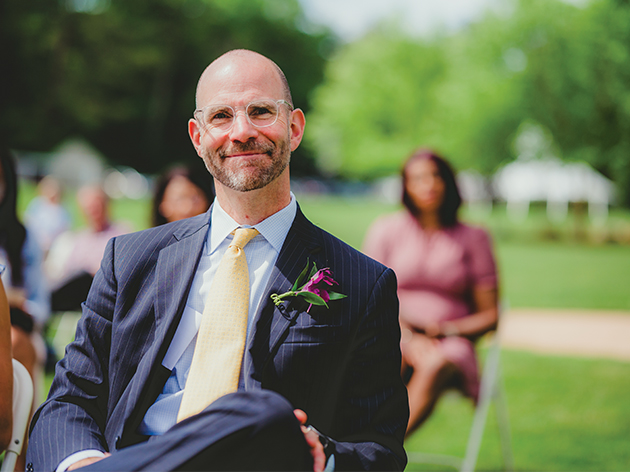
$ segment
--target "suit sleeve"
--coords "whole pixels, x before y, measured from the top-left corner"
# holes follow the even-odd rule
[[[109,396],[108,373],[112,320],[116,298],[117,287],[112,264],[115,242],[114,238],[108,243],[100,270],[96,274],[87,300],[83,305],[83,314],[77,326],[75,341],[67,346],[65,357],[58,363],[54,380],[47,401],[35,412],[30,431],[30,442],[27,454],[27,461],[35,471],[52,471],[67,457],[76,452],[88,449],[103,451],[108,450],[103,432],[105,427],[107,407]]]
[[[400,349],[400,329],[398,319],[398,300],[396,292],[396,279],[392,269],[386,269],[371,289],[368,303],[355,332],[350,350],[350,357],[345,373],[346,379],[344,389],[345,395],[336,411],[335,427],[332,436],[340,440],[325,438],[327,456],[335,454],[335,470],[404,470],[407,460],[403,445],[404,435],[409,415],[407,391],[400,377],[401,354]]]

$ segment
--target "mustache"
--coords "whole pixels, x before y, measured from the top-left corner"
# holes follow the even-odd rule
[[[229,155],[237,153],[246,152],[254,152],[264,154],[271,154],[275,151],[275,146],[271,143],[249,142],[241,143],[235,142],[237,143],[233,143],[228,147],[217,152],[220,158],[225,158]]]

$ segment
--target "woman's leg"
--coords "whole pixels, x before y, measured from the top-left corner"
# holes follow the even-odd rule
[[[413,339],[404,345],[403,352],[404,362],[412,368],[413,372],[407,384],[409,398],[410,416],[406,435],[412,434],[431,414],[439,398],[458,371],[456,366],[446,359],[439,347],[439,341],[432,339],[420,334],[414,334]]]

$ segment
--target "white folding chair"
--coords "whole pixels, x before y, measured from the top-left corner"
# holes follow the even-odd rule
[[[464,472],[471,472],[475,469],[488,414],[490,403],[494,402],[505,471],[513,471],[514,467],[509,423],[506,399],[500,373],[500,344],[497,332],[491,340],[481,377],[479,400],[475,410],[472,426],[469,435],[466,451],[464,458],[447,455],[418,452],[408,452],[409,463],[425,463],[449,466]]]
[[[33,382],[26,368],[17,360],[13,359],[13,425],[11,441],[5,453],[0,472],[13,472],[15,467],[16,461],[22,450],[26,429],[28,425],[33,399]]]

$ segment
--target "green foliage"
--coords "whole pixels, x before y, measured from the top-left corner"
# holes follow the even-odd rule
[[[398,169],[402,160],[414,144],[419,133],[428,136],[431,132],[433,118],[430,112],[436,108],[434,90],[443,79],[445,65],[443,55],[439,49],[418,44],[391,31],[373,33],[363,40],[349,45],[332,58],[327,68],[325,81],[314,96],[314,112],[309,115],[309,125],[307,129],[307,139],[318,150],[322,167],[327,171],[346,176],[363,177],[372,177],[389,173]]]
[[[249,48],[271,57],[285,72],[291,84],[295,103],[308,109],[308,93],[321,80],[324,60],[321,52],[331,40],[328,33],[305,34],[296,25],[303,21],[297,0],[278,2],[271,0],[136,0],[132,1],[116,0],[34,0],[30,2],[3,0],[0,4],[1,92],[3,105],[0,115],[1,136],[11,148],[49,152],[66,138],[79,135],[87,139],[115,164],[130,165],[143,172],[157,172],[170,163],[197,159],[186,132],[186,123],[193,111],[196,82],[203,69],[220,54],[234,48]],[[312,159],[305,148],[296,153],[294,169],[305,171],[312,169]]]
[[[316,90],[308,137],[323,168],[347,177],[371,178],[393,173],[415,147],[431,146],[445,155],[460,169],[473,168],[487,174],[516,157],[512,145],[521,123],[537,123],[550,132],[560,157],[570,160],[585,160],[619,184],[626,204],[630,204],[630,4],[611,0],[593,0],[582,8],[557,0],[515,0],[503,3],[501,12],[488,12],[483,19],[454,35],[436,37],[431,40],[409,38],[385,29],[377,30],[340,50],[327,66],[324,83]]]

